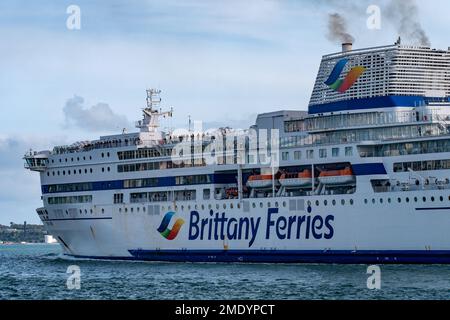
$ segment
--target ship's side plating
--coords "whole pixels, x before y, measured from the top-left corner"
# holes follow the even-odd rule
[[[347,44],[344,52],[323,57],[308,113],[297,111],[283,111],[260,115],[252,131],[279,129],[278,166],[262,165],[262,154],[253,154],[251,144],[239,139],[235,132],[225,130],[206,137],[195,131],[180,136],[158,132],[158,117],[172,114],[159,112],[156,90],[148,92],[148,107],[144,111],[144,120],[137,123],[142,132],[103,137],[96,141],[26,155],[26,167],[40,172],[44,206],[36,210],[48,230],[59,242],[66,254],[79,257],[168,261],[302,262],[349,263],[450,263],[450,122],[450,53],[445,51],[396,45],[352,52]],[[231,144],[224,144],[217,162],[210,164],[204,158],[206,142],[197,135],[208,141],[232,137]],[[175,149],[185,142],[193,151],[188,160]],[[413,69],[404,61],[413,61],[417,64]],[[415,79],[415,83],[405,81],[404,76]]]

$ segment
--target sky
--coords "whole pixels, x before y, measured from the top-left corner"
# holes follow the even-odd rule
[[[345,17],[356,48],[393,44],[399,34],[399,28],[392,21],[392,10],[387,9],[388,0],[226,0],[112,0],[108,1],[76,0],[42,0],[38,1],[2,0],[0,4],[0,107],[2,122],[0,128],[0,225],[15,222],[40,223],[34,209],[41,206],[39,174],[24,170],[22,156],[28,149],[43,150],[81,140],[95,139],[102,135],[121,132],[123,127],[133,130],[132,123],[140,118],[141,109],[145,104],[145,89],[153,86],[162,90],[163,106],[174,107],[174,118],[163,126],[187,127],[188,117],[214,126],[223,125],[244,128],[254,123],[257,114],[283,109],[306,110],[322,54],[340,51],[340,42],[327,37],[328,15],[336,12]],[[450,46],[448,14],[450,9],[448,0],[417,1],[413,19],[424,29],[433,48],[446,49]],[[366,7],[375,4],[381,8],[381,29],[368,29]],[[69,29],[66,21],[72,17],[66,10],[71,4],[80,8],[80,29]]]

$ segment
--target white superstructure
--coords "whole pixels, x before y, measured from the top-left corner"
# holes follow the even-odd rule
[[[173,114],[159,110],[159,91],[148,89],[143,121],[136,123],[141,132],[120,134],[41,152],[30,152],[25,157],[27,168],[40,172],[44,205],[37,211],[48,232],[57,239],[66,254],[77,257],[171,261],[392,263],[450,263],[450,51],[404,46],[398,42],[392,46],[355,50],[347,43],[341,52],[323,57],[311,99],[308,113],[300,111],[281,111],[259,115],[254,126],[245,131],[225,129],[207,133],[191,131],[180,134],[160,132],[158,119]]]

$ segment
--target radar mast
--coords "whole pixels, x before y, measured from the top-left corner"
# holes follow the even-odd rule
[[[170,111],[164,111],[160,108],[161,100],[160,94],[162,90],[152,89],[146,89],[147,95],[146,100],[147,106],[143,110],[143,120],[141,120],[136,123],[136,127],[140,129],[141,133],[147,133],[147,139],[152,140],[150,139],[158,140],[161,138],[161,134],[158,131],[159,126],[159,121],[161,117],[172,117],[173,113],[173,108],[170,109]]]

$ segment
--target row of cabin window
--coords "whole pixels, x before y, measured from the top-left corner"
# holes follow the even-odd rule
[[[61,175],[61,172],[65,177],[66,173],[66,170],[63,170],[62,172],[58,170],[59,171],[51,171],[52,175],[53,176],[57,175],[57,176]],[[67,170],[67,175],[71,175],[71,173],[76,176],[77,172],[76,168],[75,170],[71,171],[72,170]],[[89,171],[89,173],[93,173],[93,169],[91,167],[88,171],[88,169],[84,169],[84,172],[86,175]],[[110,167],[107,167],[105,170],[105,167],[102,167],[102,172],[106,172],[104,171],[110,172]],[[78,173],[79,174],[83,174],[83,170],[79,168]],[[50,176],[50,171],[48,171],[46,176]]]
[[[393,166],[393,171],[396,172],[409,172],[409,168],[410,169],[414,171],[422,171],[443,170],[450,169],[450,160],[431,160],[429,161],[421,161],[407,162],[395,163]]]
[[[411,203],[411,200],[416,203],[420,201],[418,196],[411,199],[410,197],[407,197],[403,199],[407,203]],[[367,200],[369,199],[364,199],[364,203],[367,204],[376,204],[377,200],[373,197],[371,201]],[[420,200],[424,203],[428,202],[428,198],[424,196]],[[437,198],[433,196],[429,198],[430,202],[434,202],[438,199]],[[381,205],[385,202],[385,198],[379,198],[378,201]],[[402,203],[403,201],[402,197],[401,199],[399,196],[396,200],[398,203]],[[394,200],[391,198],[387,198],[387,203],[391,204]],[[443,196],[441,196],[438,198],[441,203],[445,200]],[[447,200],[450,201],[450,195]]]
[[[328,156],[328,150],[326,149],[319,149],[319,158],[327,158]],[[315,155],[315,150],[306,150],[306,159],[314,159]],[[353,156],[353,147],[345,147],[345,157],[349,157]],[[332,148],[331,153],[332,157],[339,157],[340,155],[340,148]],[[301,160],[302,156],[302,151],[294,151],[294,160]],[[282,160],[284,161],[288,161],[290,157],[290,152],[285,151],[287,152],[282,152]]]
[[[85,203],[91,203],[92,201],[92,195],[84,195],[80,196],[76,196],[56,197],[48,197],[47,201],[49,205],[62,204],[66,204]]]
[[[108,151],[105,155],[105,153],[100,154],[103,159],[106,155],[106,157],[110,157],[110,153]],[[77,156],[76,161],[82,161],[80,160],[86,161],[86,156],[81,157],[83,158],[78,157]],[[70,162],[74,162],[75,160],[75,158],[71,157],[73,158],[70,158]],[[65,162],[67,163],[69,159],[69,158],[65,158]],[[55,163],[55,159],[53,159],[52,158],[51,163]],[[62,159],[64,158],[59,158],[59,162],[62,163]],[[89,160],[92,160],[92,156],[89,156]]]

